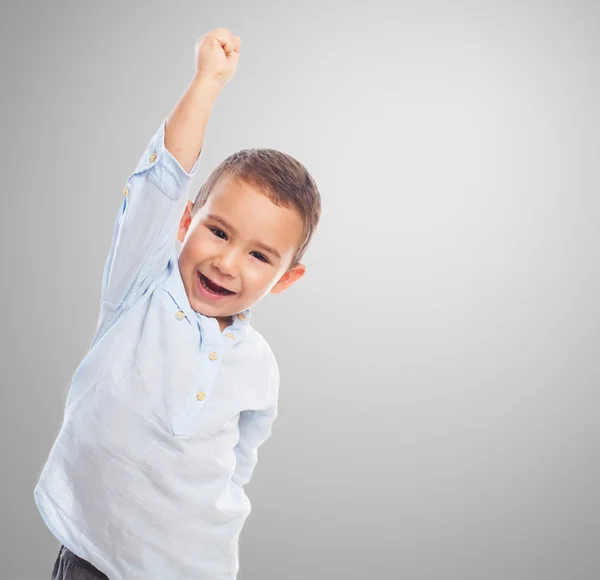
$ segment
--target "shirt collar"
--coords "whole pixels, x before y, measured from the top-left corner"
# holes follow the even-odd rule
[[[226,337],[229,332],[234,336],[230,338],[237,339],[243,335],[250,322],[251,314],[250,307],[238,313],[233,315],[231,324],[223,331]],[[203,334],[208,334],[212,336],[221,335],[221,332],[218,320],[214,317],[204,315],[197,311],[193,311]]]

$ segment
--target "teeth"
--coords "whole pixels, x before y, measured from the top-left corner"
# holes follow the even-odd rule
[[[202,274],[200,272],[201,283],[204,288],[211,293],[215,294],[224,295],[228,295],[233,293],[229,291],[227,289],[223,289],[223,291],[216,291],[207,286],[205,279],[206,277]]]

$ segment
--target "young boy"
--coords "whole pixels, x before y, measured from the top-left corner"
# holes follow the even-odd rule
[[[250,308],[268,293],[281,293],[306,272],[300,261],[318,223],[321,205],[317,185],[301,163],[283,153],[269,149],[243,150],[227,158],[211,174],[193,203],[187,200],[190,183],[196,173],[209,116],[217,96],[236,70],[241,40],[222,27],[202,36],[195,46],[196,75],[169,116],[160,125],[123,190],[123,202],[117,216],[102,281],[100,317],[89,351],[76,370],[65,403],[64,420],[33,495],[47,527],[62,544],[52,578],[131,580],[232,580],[238,576],[239,534],[252,506],[244,490],[257,463],[257,448],[270,436],[277,409],[280,376],[274,355],[264,338],[250,326]],[[178,252],[175,238],[183,244]]]

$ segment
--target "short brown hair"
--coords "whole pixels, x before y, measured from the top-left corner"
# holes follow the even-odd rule
[[[300,263],[319,222],[321,211],[321,198],[315,181],[303,164],[288,154],[270,148],[251,148],[241,150],[229,156],[214,169],[200,189],[194,202],[192,210],[192,216],[205,204],[210,194],[222,179],[228,178],[239,179],[258,189],[276,205],[297,210],[304,225],[302,241],[296,250],[289,267],[290,269]]]

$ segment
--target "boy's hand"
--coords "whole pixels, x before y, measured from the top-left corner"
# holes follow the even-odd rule
[[[196,43],[195,47],[196,69],[196,76],[210,79],[215,81],[223,87],[233,76],[235,72],[240,54],[240,47],[241,41],[239,36],[233,36],[230,30],[223,28],[216,28],[202,35]]]

